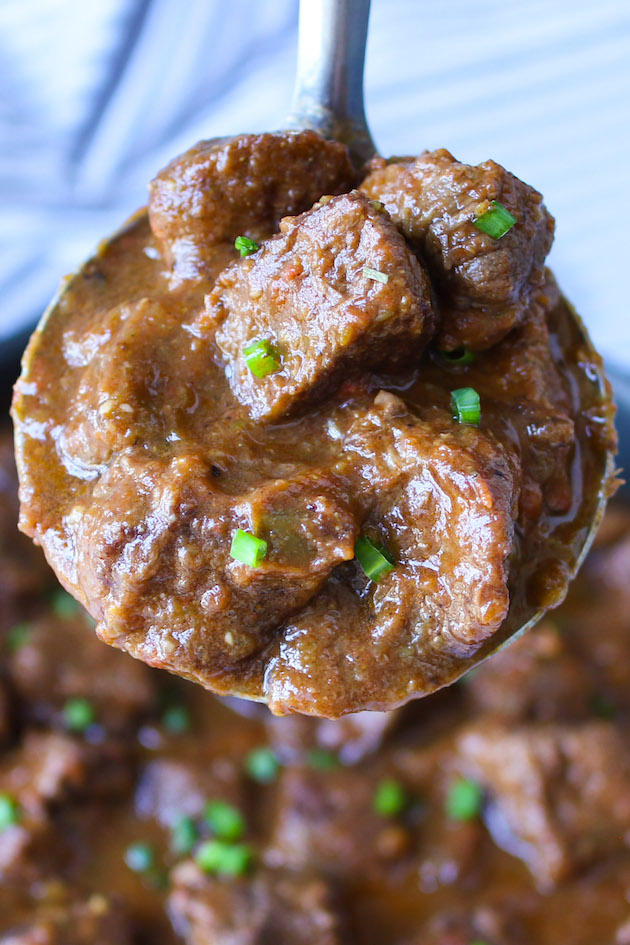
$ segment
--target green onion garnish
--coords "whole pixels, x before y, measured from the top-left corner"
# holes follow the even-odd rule
[[[249,776],[255,781],[262,784],[268,784],[274,782],[278,774],[279,766],[278,760],[272,749],[268,747],[261,747],[250,752],[245,760],[245,769]]]
[[[89,700],[79,697],[68,700],[65,704],[62,711],[65,727],[70,731],[78,733],[83,733],[94,723],[96,715],[93,704]]]
[[[227,877],[236,877],[244,875],[250,867],[253,856],[251,846],[244,844],[233,844],[220,840],[214,839],[201,844],[195,854],[195,860],[204,872]]]
[[[499,202],[494,200],[490,209],[473,221],[475,227],[495,239],[499,239],[507,233],[515,224],[518,220]]]
[[[0,794],[0,833],[9,827],[18,823],[20,819],[20,809],[15,799],[9,794],[4,792]]]
[[[446,812],[449,819],[462,822],[471,820],[477,817],[481,809],[483,794],[482,788],[478,783],[461,777],[451,785],[446,800]]]
[[[451,364],[460,365],[468,365],[474,362],[475,358],[475,353],[464,347],[460,347],[452,351],[438,351],[441,358]]]
[[[373,799],[373,808],[378,815],[385,817],[393,817],[401,813],[407,805],[408,800],[406,792],[402,785],[397,781],[393,779],[384,779],[377,786]]]
[[[453,412],[453,419],[461,423],[478,426],[480,422],[481,413],[480,406],[480,399],[478,394],[473,388],[461,388],[451,392],[451,405]]]
[[[387,284],[389,280],[389,276],[388,274],[372,268],[368,267],[363,267],[363,272],[364,276],[374,281],[381,282],[379,283]]]
[[[138,842],[128,847],[125,853],[124,859],[128,867],[134,872],[145,873],[153,868],[155,861],[153,849],[148,843]]]
[[[306,762],[311,768],[322,771],[332,771],[340,768],[340,762],[338,756],[333,752],[329,750],[320,748],[312,748],[306,754]]]
[[[365,535],[359,535],[354,548],[355,557],[366,575],[370,580],[377,582],[381,577],[394,569],[395,565],[395,560],[385,547],[373,541]]]
[[[32,633],[32,625],[26,622],[19,622],[11,628],[7,636],[7,646],[10,653],[15,653],[27,643]]]
[[[241,562],[253,567],[258,567],[265,560],[268,550],[268,546],[266,541],[240,529],[234,533],[230,550],[230,555],[233,559]]]
[[[239,236],[235,239],[234,246],[240,253],[241,257],[246,257],[256,252],[259,248],[259,244],[247,237],[243,236]]]
[[[281,366],[281,357],[276,347],[269,340],[263,339],[254,342],[243,349],[243,353],[246,364],[251,373],[256,377],[261,379],[277,371]]]
[[[179,705],[173,705],[166,709],[162,717],[162,723],[165,730],[170,734],[183,734],[189,731],[191,726],[191,719],[189,711],[186,707]]]
[[[205,806],[204,817],[205,821],[216,836],[223,840],[235,841],[240,839],[245,831],[245,821],[240,811],[233,805],[225,801],[217,799],[209,801]]]
[[[183,816],[172,826],[171,839],[171,849],[176,854],[182,855],[190,853],[194,847],[199,837],[199,831],[193,819],[187,816]]]

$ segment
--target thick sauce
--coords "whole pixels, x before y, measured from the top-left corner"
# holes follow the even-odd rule
[[[24,530],[37,539],[64,585],[87,606],[103,639],[145,661],[201,683],[210,690],[267,702],[278,715],[293,711],[334,718],[357,710],[395,707],[457,678],[542,611],[560,602],[577,567],[607,478],[614,437],[611,406],[600,366],[543,263],[554,226],[537,193],[492,162],[470,169],[443,151],[400,162],[374,164],[359,193],[339,148],[302,136],[245,136],[215,148],[200,145],[168,167],[153,183],[149,218],[141,213],[74,278],[31,342],[14,402]],[[360,536],[384,547],[396,564],[375,581],[366,576],[354,554]],[[510,232],[495,240],[474,224],[499,197],[518,218]],[[481,399],[481,421],[467,425],[452,419],[451,391],[471,388]],[[266,557],[255,565],[235,558],[230,544],[239,529],[265,543]],[[272,371],[259,378],[245,361],[247,345],[263,338],[272,353]],[[241,233],[258,247],[240,261],[233,240]],[[447,353],[462,343],[468,356],[459,362]],[[332,194],[308,210],[324,186]],[[285,192],[289,166],[295,186]]]

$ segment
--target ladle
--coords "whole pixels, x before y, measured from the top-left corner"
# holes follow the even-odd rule
[[[363,69],[370,0],[301,0],[300,11],[298,69],[292,112],[288,122],[289,128],[310,128],[347,144],[357,166],[363,165],[376,151],[365,118],[363,96]],[[30,342],[23,360],[22,376],[16,390],[13,409],[16,422],[16,449],[22,484],[26,483],[29,460],[27,437],[35,435],[28,425],[28,386],[34,364],[42,357],[53,357],[58,345],[70,293],[92,291],[89,276],[94,260],[90,259],[65,282],[43,316]],[[593,489],[585,499],[584,526],[572,550],[571,573],[575,574],[593,540],[604,511],[614,473],[614,457],[610,450],[603,449],[597,454],[590,480]],[[609,389],[597,354],[579,317],[570,309],[568,318],[571,323],[572,348],[580,347],[585,358],[593,364],[591,377],[594,387],[594,398],[599,398],[602,420],[610,444],[614,441],[612,422],[613,412]],[[545,611],[529,612],[518,626],[508,618],[504,627],[476,656],[466,658],[453,674],[453,679],[468,670],[534,625]],[[146,224],[146,211],[136,216],[100,246],[98,255],[115,252],[132,229]],[[415,149],[417,142],[410,141],[410,147]]]

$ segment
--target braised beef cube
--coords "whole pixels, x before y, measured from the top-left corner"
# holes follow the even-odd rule
[[[470,367],[467,379],[471,386],[487,391],[487,413],[494,418],[495,428],[501,429],[501,417],[508,417],[512,430],[517,432],[520,441],[523,478],[520,505],[520,521],[523,529],[528,532],[536,529],[544,510],[565,514],[569,511],[573,497],[571,465],[575,449],[576,431],[572,416],[571,395],[564,378],[552,334],[555,318],[562,308],[558,288],[548,273],[544,287],[534,293],[532,304],[522,323],[501,342],[485,354],[479,355]],[[511,435],[503,426],[505,438]]]
[[[590,717],[596,693],[584,664],[576,657],[570,636],[562,633],[554,621],[549,618],[464,678],[467,702],[474,709],[521,721],[561,721],[582,720]]]
[[[324,878],[309,872],[288,873],[258,869],[251,879],[223,880],[204,875],[196,864],[189,861],[181,864],[173,873],[169,909],[176,930],[188,945],[299,945],[340,945],[348,942],[341,929],[341,919],[330,884]]]
[[[103,620],[97,631],[102,638],[153,665],[169,668],[191,679],[219,686],[218,675],[260,652],[281,620],[313,595],[336,565],[353,557],[357,527],[345,485],[328,471],[303,469],[292,478],[264,481],[237,495],[222,490],[222,480],[214,477],[207,459],[184,453],[169,461],[147,459],[142,449],[122,454],[104,473],[95,489],[96,500],[77,523],[78,539],[85,551],[80,562],[79,582],[95,617]],[[232,544],[238,529],[267,544],[267,553],[258,560],[232,554]]]
[[[62,903],[53,905],[38,905],[34,907],[34,914],[27,922],[0,936],[0,945],[131,945],[135,939],[130,925],[125,917],[120,905],[99,894],[94,894],[83,902]]]
[[[68,859],[69,851],[62,836],[58,835],[50,818],[50,808],[65,801],[73,791],[78,791],[85,783],[86,773],[80,744],[62,735],[33,733],[28,734],[22,747],[4,757],[0,772],[0,791],[14,808],[14,821],[0,832],[0,875],[9,881],[31,882],[40,876],[55,871]]]
[[[148,763],[140,774],[136,791],[135,808],[140,819],[152,819],[165,828],[173,828],[182,817],[198,818],[203,815],[206,803],[210,800],[224,800],[244,812],[245,800],[242,768],[237,761],[226,758],[205,759],[201,748],[197,762],[188,762],[164,758]]]
[[[497,842],[524,859],[539,885],[545,890],[576,874],[588,865],[624,848],[630,825],[630,746],[611,723],[586,723],[582,725],[534,724],[514,729],[486,719],[473,726],[457,740],[463,771],[483,785],[490,799],[488,821]]]
[[[392,394],[380,392],[370,410],[359,414],[344,442],[344,452],[339,468],[356,478],[367,515],[362,530],[391,554],[396,566],[368,586],[357,570],[358,593],[347,580],[332,581],[286,626],[270,654],[265,683],[268,705],[277,714],[294,711],[334,718],[370,703],[375,710],[402,703],[422,692],[436,647],[442,655],[472,653],[501,626],[509,607],[508,580],[518,493],[518,471],[513,457],[489,433],[464,424],[455,424],[446,412],[431,408],[420,419]],[[339,626],[338,613],[346,614],[346,624]]]
[[[382,202],[393,219],[426,262],[439,288],[442,318],[438,346],[449,350],[462,345],[480,349],[493,345],[519,323],[528,308],[532,288],[542,283],[544,261],[553,241],[554,221],[545,208],[540,194],[491,160],[472,166],[460,163],[445,149],[425,153],[416,158],[388,163],[378,158],[360,188],[371,198]],[[516,223],[501,238],[494,238],[477,227],[474,222],[493,208],[496,201],[516,218]]]
[[[454,423],[446,412],[429,408],[422,417],[413,415],[398,397],[382,391],[376,398],[372,409],[356,420],[344,442],[345,455],[361,477],[370,512],[363,529],[382,528],[383,545],[393,553],[395,561],[420,564],[419,588],[424,585],[424,594],[416,592],[416,598],[431,595],[432,601],[422,599],[422,607],[436,608],[436,628],[442,623],[441,632],[466,645],[476,645],[495,632],[508,611],[507,560],[513,548],[513,533],[519,474],[514,457],[490,434],[471,425]]]
[[[95,722],[111,732],[130,727],[154,705],[155,679],[145,665],[131,660],[100,642],[89,625],[85,615],[79,613],[62,618],[51,614],[34,619],[24,626],[24,634],[9,660],[9,670],[14,688],[23,701],[24,714],[35,721],[62,726],[66,724],[64,710],[71,699],[87,699],[92,709]]]
[[[355,192],[323,202],[299,217],[284,219],[280,235],[265,243],[258,252],[222,272],[208,300],[221,325],[215,337],[226,361],[233,393],[255,419],[275,420],[326,394],[350,374],[371,369],[387,372],[417,358],[433,332],[434,324],[428,281],[420,266],[385,213],[375,207],[362,195]],[[271,359],[260,368],[248,353],[257,342],[268,347]]]
[[[204,265],[206,249],[224,241],[233,244],[237,236],[245,236],[258,240],[274,233],[282,216],[304,212],[323,195],[343,193],[353,186],[355,175],[345,146],[308,131],[238,135],[228,139],[214,139],[200,142],[167,165],[150,184],[149,214],[152,230],[163,247],[168,260],[184,277],[194,275]]]
[[[80,739],[59,733],[29,731],[18,749],[6,755],[0,768],[0,788],[16,798],[19,808],[35,816],[43,816],[51,805],[59,806],[73,797],[102,797],[116,796],[129,787],[129,759],[125,749],[116,743],[90,744]]]
[[[64,734],[29,731],[17,749],[5,755],[0,766],[0,794],[5,795],[14,812],[14,821],[0,832],[0,875],[13,881],[30,882],[40,876],[55,873],[70,859],[72,852],[63,831],[58,826],[55,815],[69,808],[78,801],[96,803],[105,798],[119,797],[130,789],[131,780],[129,761],[124,751],[115,744],[92,745]]]
[[[360,768],[317,769],[313,761],[310,767],[284,769],[277,786],[274,799],[276,812],[273,830],[265,858],[269,865],[293,870],[314,867],[332,875],[342,876],[354,872],[379,874],[391,863],[401,863],[409,849],[412,837],[405,823],[378,814],[373,803],[379,782],[391,774],[389,769],[370,774]]]
[[[277,717],[270,715],[265,719],[270,741],[278,756],[284,761],[293,762],[304,760],[313,749],[321,749],[336,752],[343,763],[351,764],[379,749],[387,736],[400,721],[401,709],[388,712],[363,711],[348,715],[341,719],[318,719],[297,714],[289,716]]]

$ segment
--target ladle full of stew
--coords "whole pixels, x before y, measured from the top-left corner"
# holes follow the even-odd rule
[[[13,409],[21,487],[21,528],[40,543],[63,585],[91,612],[102,640],[214,691],[266,702],[274,713],[300,712],[332,718],[363,709],[389,709],[449,684],[530,626],[562,600],[596,530],[613,483],[613,406],[599,356],[545,264],[555,225],[538,192],[491,160],[470,167],[444,150],[388,160],[374,154],[363,113],[362,70],[369,3],[310,0],[302,4],[296,130],[200,142],[163,169],[149,186],[149,202],[62,286],[29,343]]]

